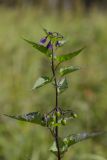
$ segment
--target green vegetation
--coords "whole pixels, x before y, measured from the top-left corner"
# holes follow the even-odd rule
[[[107,55],[106,51],[107,35],[106,27],[107,29],[106,15],[100,14],[102,13],[93,12],[89,15],[85,16],[81,15],[72,15],[69,13],[65,13],[61,16],[45,15],[40,11],[35,11],[34,9],[18,10],[8,10],[0,8],[0,49],[0,113],[11,114],[19,114],[37,111],[48,112],[51,108],[52,104],[54,104],[53,94],[53,90],[50,86],[40,91],[31,91],[32,86],[37,78],[45,72],[50,73],[44,65],[47,65],[47,59],[40,54],[36,54],[35,50],[27,46],[20,37],[28,37],[36,42],[41,36],[40,24],[51,30],[55,31],[58,30],[63,33],[69,38],[67,46],[63,49],[66,51],[66,47],[70,51],[81,47],[84,43],[86,47],[85,52],[68,64],[78,64],[79,66],[83,66],[80,71],[69,77],[69,81],[70,87],[68,91],[62,95],[60,105],[67,106],[71,109],[75,109],[79,116],[77,120],[66,127],[65,132],[60,131],[63,137],[66,135],[66,131],[71,134],[72,133],[87,130],[92,131],[107,130],[106,124],[107,104],[106,106],[107,100],[106,69],[107,63],[106,61]],[[33,124],[12,121],[6,117],[0,116],[0,159],[9,160],[34,160],[38,159],[43,160],[54,160],[54,156],[50,153],[49,155],[47,151],[52,142],[49,138],[48,132],[42,128]],[[75,146],[65,155],[65,159],[70,159],[79,160],[83,159],[96,160],[101,160],[106,159],[107,155],[106,151],[107,143],[106,137],[86,141]],[[62,52],[61,48],[58,55]]]

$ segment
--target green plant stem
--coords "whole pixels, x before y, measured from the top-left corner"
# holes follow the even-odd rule
[[[56,101],[55,106],[56,113],[57,113],[58,109],[58,91],[57,87],[58,89],[57,82],[56,75],[54,61],[54,53],[52,49],[52,64],[51,68],[52,66],[52,71],[54,79],[55,87],[55,103]],[[57,125],[55,128],[55,137],[56,145],[58,153],[57,158],[58,156],[58,160],[61,160],[60,152],[59,143],[59,137],[58,139],[59,135],[58,137],[59,132],[58,127]],[[58,123],[58,119],[57,114],[56,115],[56,123]]]

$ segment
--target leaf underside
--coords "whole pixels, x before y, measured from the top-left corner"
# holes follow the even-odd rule
[[[65,152],[69,149],[69,147],[81,141],[86,140],[90,138],[95,138],[93,137],[99,136],[103,134],[107,133],[107,132],[95,132],[91,133],[87,133],[73,134],[69,136],[64,138],[64,139],[59,138],[59,145],[61,156],[63,156]],[[56,143],[54,142],[50,149],[50,151],[56,155],[57,157],[57,150]]]
[[[38,79],[37,80],[34,85],[32,89],[35,90],[33,89],[37,89],[51,82],[51,79],[50,78],[46,76],[43,76]]]
[[[58,92],[59,94],[63,92],[68,88],[68,84],[66,78],[61,79],[58,83]]]

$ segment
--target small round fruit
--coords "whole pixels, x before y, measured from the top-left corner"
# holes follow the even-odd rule
[[[47,115],[47,119],[50,119],[50,115]]]
[[[57,117],[60,117],[61,115],[61,114],[58,110],[56,113]]]
[[[62,119],[61,122],[62,125],[66,125],[67,122],[66,119]]]
[[[76,113],[74,113],[73,116],[73,118],[77,118],[78,117]]]
[[[53,114],[52,118],[52,122],[53,120],[55,123],[56,119],[56,118]]]

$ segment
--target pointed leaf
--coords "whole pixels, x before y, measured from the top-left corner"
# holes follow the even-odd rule
[[[69,136],[64,138],[64,139],[59,138],[59,145],[61,156],[63,156],[66,151],[67,153],[68,148],[72,145],[84,140],[98,136],[102,135],[103,134],[107,133],[107,132],[97,132],[93,133],[87,133],[73,134]],[[54,142],[50,149],[51,152],[54,153],[57,157],[57,150],[56,143]]]
[[[12,115],[8,115],[4,114],[4,115],[14,119],[22,121],[29,122],[37,124],[44,126],[47,124],[43,123],[46,121],[43,121],[43,117],[44,117],[41,113],[37,112],[32,112],[27,114],[21,115],[15,115],[17,116]]]
[[[33,89],[33,90],[41,87],[51,82],[51,79],[50,78],[46,76],[43,76],[39,78],[35,83],[32,89]]]
[[[59,56],[56,57],[56,60],[60,62],[60,63],[71,59],[76,56],[82,51],[83,51],[84,47],[80,49],[71,53],[65,55]]]
[[[80,67],[68,66],[70,67],[64,67],[60,69],[60,75],[63,76],[69,73],[76,71],[80,69]]]
[[[51,50],[50,50],[46,47],[42,45],[36,43],[26,39],[24,39],[27,43],[31,44],[33,48],[34,47],[35,48],[49,57],[50,57],[52,53]]]
[[[66,78],[61,79],[58,83],[58,93],[61,93],[65,91],[65,89],[69,88],[68,87],[68,84]]]
[[[70,146],[81,141],[86,140],[90,138],[91,138],[102,135],[103,134],[107,132],[99,132],[87,133],[83,132],[85,133],[75,134],[71,134],[73,135],[69,136],[64,139],[63,138],[63,142],[64,142],[66,138],[68,142],[68,146]]]

